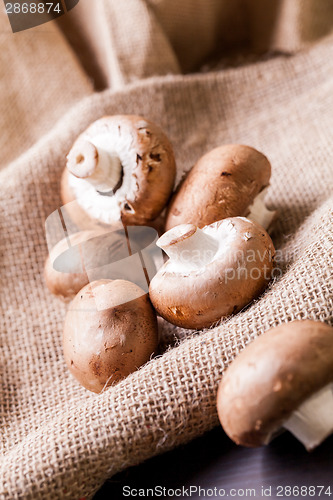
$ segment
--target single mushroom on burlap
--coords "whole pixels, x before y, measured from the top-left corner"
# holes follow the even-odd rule
[[[236,144],[232,144],[215,148],[199,159],[180,184],[169,204],[166,220],[166,230],[183,223],[191,223],[201,228],[216,221],[229,217],[242,216],[246,217],[257,222],[266,229],[271,225],[275,212],[267,210],[264,201],[271,174],[271,165],[267,158],[261,153],[252,147]]]
[[[289,430],[310,451],[321,443],[333,430],[333,328],[326,324],[309,320],[300,320],[283,324],[266,332],[243,350],[231,364],[223,377],[218,390],[217,407],[220,421],[225,431],[232,440],[241,445],[252,447],[268,444],[281,428]]]
[[[174,227],[158,239],[157,245],[163,249],[170,258],[159,270],[150,283],[149,292],[152,303],[160,315],[171,323],[185,328],[198,329],[211,326],[222,318],[239,311],[262,292],[272,278],[275,250],[270,237],[260,225],[242,217],[235,217],[216,222],[201,229],[192,224],[184,224]]]
[[[51,293],[65,300],[70,300],[87,284],[98,279],[124,279],[132,282],[148,291],[149,282],[156,272],[156,265],[153,258],[157,255],[155,243],[157,236],[157,231],[150,227],[129,227],[104,230],[81,231],[68,236],[59,241],[51,250],[45,264],[44,273],[45,281]]]
[[[171,194],[174,184],[176,170],[173,149],[167,137],[157,125],[141,117],[133,115],[117,115],[103,117],[92,124],[77,139],[67,157],[67,165],[62,178],[61,194],[64,204],[76,201],[69,209],[74,222],[86,229],[89,220],[102,224],[113,224],[120,221],[124,224],[143,225],[153,221],[163,210]]]
[[[141,288],[134,284],[124,280],[99,280],[87,285],[79,292],[71,303],[65,319],[63,338],[64,356],[70,371],[83,386],[91,391],[98,393],[108,386],[121,380],[147,362],[156,351],[158,342],[157,321],[155,312],[147,296]]]

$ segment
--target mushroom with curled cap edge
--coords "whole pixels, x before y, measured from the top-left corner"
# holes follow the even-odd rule
[[[271,165],[267,158],[261,153],[252,147],[236,144],[231,144],[215,148],[199,159],[180,184],[169,204],[166,219],[166,230],[183,223],[191,223],[201,228],[216,221],[229,217],[244,216],[261,224],[265,229],[269,228],[275,216],[275,212],[268,210],[264,203],[266,189],[269,184],[271,173]]]
[[[310,451],[318,445],[333,432],[333,328],[325,323],[308,320],[300,320],[280,325],[266,332],[245,348],[236,358],[227,369],[218,388],[217,401],[217,409],[222,428],[235,443],[245,446],[252,447],[268,444],[281,428],[289,430]]]
[[[71,303],[66,316],[63,335],[64,356],[69,369],[72,374],[84,387],[93,392],[99,393],[105,388],[123,379],[148,361],[157,348],[158,338],[156,314],[148,298],[141,288],[131,282],[123,280],[98,280],[87,285],[78,293]]]
[[[174,185],[176,170],[173,149],[168,139],[161,129],[154,123],[136,115],[116,115],[103,117],[92,124],[78,137],[67,157],[67,166],[62,177],[61,192],[64,205],[77,200],[70,208],[73,221],[81,228],[87,229],[87,217],[95,224],[114,224],[120,221],[129,225],[144,225],[154,220],[164,208],[171,194]]]
[[[156,272],[156,263],[163,258],[158,255],[155,243],[158,236],[156,230],[150,227],[138,226],[129,226],[115,229],[82,231],[69,235],[61,240],[51,249],[44,268],[44,275],[46,283],[51,293],[65,300],[70,300],[87,284],[98,279],[126,279],[136,284],[147,292],[149,283]]]
[[[245,218],[235,217],[216,222],[201,229],[192,224],[183,224],[173,228],[160,237],[156,244],[168,254],[169,259],[159,270],[151,281],[149,289],[150,298],[155,308],[162,317],[175,325],[191,329],[201,329],[210,326],[223,318],[239,311],[262,292],[272,278],[275,251],[271,238],[260,225]]]

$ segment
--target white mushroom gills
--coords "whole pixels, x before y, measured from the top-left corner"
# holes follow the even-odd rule
[[[68,156],[67,167],[69,171],[68,180],[69,185],[77,202],[92,218],[107,224],[113,224],[121,221],[121,213],[125,199],[136,190],[135,178],[129,174],[136,163],[137,151],[132,147],[133,137],[128,133],[120,133],[117,126],[117,130],[111,130],[107,133],[102,133],[77,140]],[[96,166],[96,158],[99,150],[100,156],[105,158],[103,151],[106,151],[106,161],[101,163],[104,174],[110,176],[105,180],[97,182],[97,186],[91,182],[91,176]],[[88,148],[87,163],[83,162],[76,164],[76,155],[81,155]],[[80,167],[81,176],[77,176],[77,171]],[[111,156],[115,161],[110,160]]]
[[[159,238],[156,244],[163,249],[170,259],[179,270],[194,270],[199,269],[212,262],[219,248],[219,244],[218,240],[192,224],[181,224],[171,229]]]
[[[254,200],[251,206],[249,207],[250,211],[246,218],[258,223],[267,230],[271,224],[275,216],[275,211],[268,210],[265,205],[264,200],[266,196],[268,188],[267,187],[257,195]]]
[[[92,138],[79,140],[68,156],[68,161],[67,165],[71,173],[76,177],[84,179],[92,185],[98,193],[111,193],[120,181],[123,173],[121,162],[118,155],[113,149],[109,134],[103,134]]]
[[[305,447],[309,452],[323,442],[329,435],[333,433],[333,384],[331,383],[323,388],[308,399],[299,407],[283,425],[284,428],[292,433]]]

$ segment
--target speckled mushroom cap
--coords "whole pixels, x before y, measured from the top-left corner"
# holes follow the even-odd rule
[[[64,328],[63,339],[64,355],[69,369],[84,387],[94,392],[101,392],[104,388],[117,382],[131,373],[148,361],[157,348],[158,339],[156,314],[152,307],[147,294],[139,287],[134,284],[124,280],[99,280],[85,286],[76,296],[71,303],[67,313]]]
[[[65,300],[70,300],[89,282],[104,278],[111,279],[126,279],[145,289],[147,285],[147,276],[152,277],[157,270],[149,252],[144,250],[153,242],[156,232],[151,228],[131,228],[125,233],[124,228],[104,230],[81,231],[68,236],[57,243],[51,251],[46,261],[44,271],[45,281],[51,293]],[[144,258],[140,258],[139,251],[144,251]]]
[[[89,282],[85,267],[83,263],[80,250],[82,242],[83,242],[97,235],[92,231],[81,231],[61,240],[51,251],[46,260],[44,271],[44,276],[48,289],[55,295],[64,299],[70,299],[74,297],[79,290]],[[69,250],[69,245],[76,249],[72,253],[71,258],[68,258],[63,269],[58,268],[54,265],[57,259],[65,252]]]
[[[191,255],[183,252],[184,256],[189,257],[188,268],[185,263],[180,263],[171,257],[159,270],[150,283],[149,292],[151,300],[155,308],[162,317],[174,324],[185,328],[198,329],[211,326],[222,318],[230,315],[239,311],[262,292],[272,278],[275,251],[271,238],[261,226],[245,218],[238,217],[221,220],[205,227],[201,231],[204,237],[202,245],[198,245],[198,249],[209,257],[208,262],[192,270],[191,265]],[[172,247],[182,244],[184,240],[191,238],[197,229],[194,225],[179,225],[163,235],[157,243],[161,248],[165,249],[163,242],[172,236],[172,241],[168,241],[168,246]],[[206,236],[216,247],[210,256],[211,249],[206,252]],[[179,236],[174,237],[173,234],[177,229],[181,230]],[[193,248],[190,253],[195,257],[197,249]]]
[[[269,183],[271,172],[271,164],[265,156],[255,149],[246,145],[232,144],[215,148],[200,158],[179,186],[169,205],[166,220],[166,230],[183,223],[192,223],[200,228],[211,223],[225,218],[239,216],[247,216],[250,211],[250,207],[256,197]]]
[[[333,328],[323,323],[308,320],[285,323],[264,333],[241,352],[228,368],[219,386],[217,398],[217,407],[220,421],[225,431],[233,441],[244,446],[254,447],[268,443],[273,435],[299,406],[311,396],[333,380]]]
[[[106,225],[121,221],[125,224],[135,224],[142,225],[156,218],[164,208],[169,198],[173,188],[176,170],[172,147],[167,137],[157,125],[141,117],[133,115],[118,115],[103,117],[89,126],[87,130],[78,137],[69,153],[67,161],[67,172],[63,175],[61,192],[64,204],[77,200],[77,206],[73,210],[79,212],[74,214],[74,219],[82,220],[82,210],[88,218]],[[110,175],[117,175],[112,189],[105,188],[100,191],[96,188],[96,183],[107,186],[108,178],[102,178],[100,172],[97,176],[95,171],[100,162],[105,162],[105,155],[109,155],[114,166],[114,170],[120,169],[117,174],[110,169]],[[95,185],[89,182],[94,178]]]

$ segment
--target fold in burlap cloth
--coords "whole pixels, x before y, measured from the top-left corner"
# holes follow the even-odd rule
[[[61,29],[53,22],[30,31],[12,34],[5,16],[2,20],[1,81],[2,167],[0,174],[1,207],[0,218],[1,252],[1,445],[1,498],[58,499],[90,498],[106,478],[120,470],[194,438],[216,425],[215,394],[222,373],[241,348],[271,326],[298,318],[332,321],[333,157],[333,37],[317,40],[332,27],[333,11],[331,0],[273,1],[268,11],[266,1],[150,0],[83,1],[59,22]],[[47,251],[44,232],[45,217],[60,206],[59,179],[71,142],[90,122],[107,113],[139,113],[164,127],[174,146],[180,176],[200,155],[217,145],[233,142],[247,143],[266,153],[274,168],[267,201],[280,212],[273,236],[278,252],[281,276],[256,303],[216,328],[185,338],[185,331],[163,325],[162,339],[183,338],[182,342],[100,396],[85,391],[69,374],[62,355],[61,336],[66,307],[47,292],[42,274]],[[219,49],[222,58],[229,47],[244,43],[253,50],[293,52],[301,48],[300,53],[234,69],[184,76],[175,73],[194,71]],[[112,88],[101,93],[93,93],[93,80],[98,88],[111,84]],[[161,76],[123,86],[127,83],[151,75]],[[80,100],[57,124],[53,123]],[[24,152],[14,163],[7,163]],[[306,46],[316,39],[314,47]]]

